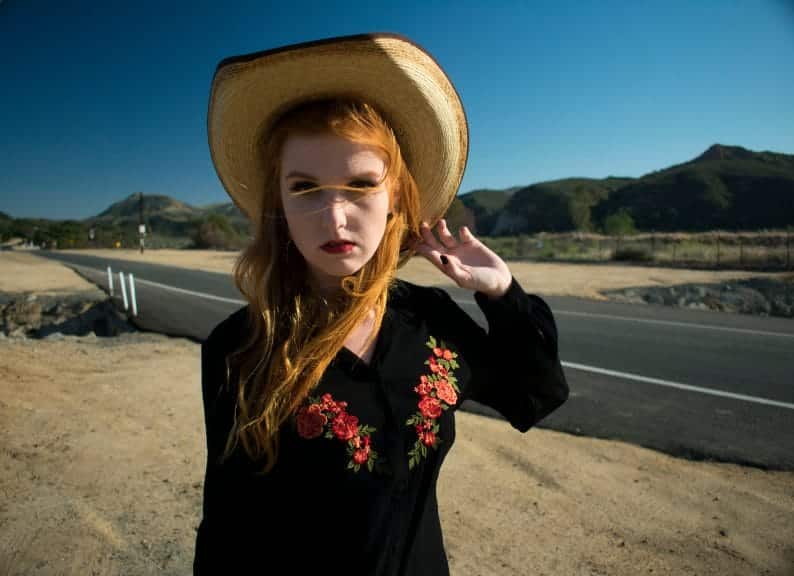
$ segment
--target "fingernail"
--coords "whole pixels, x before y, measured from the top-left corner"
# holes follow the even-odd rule
[[[440,258],[443,264],[446,265],[448,264],[448,259],[445,255],[441,255],[441,257]]]

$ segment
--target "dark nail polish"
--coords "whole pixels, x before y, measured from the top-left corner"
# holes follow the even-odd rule
[[[448,259],[445,255],[441,255],[441,257],[440,258],[443,264],[446,265],[448,264]]]

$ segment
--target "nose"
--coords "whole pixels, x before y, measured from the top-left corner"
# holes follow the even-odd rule
[[[346,224],[347,215],[346,214],[348,202],[342,191],[333,189],[329,191],[329,196],[326,201],[326,205],[323,211],[323,220],[329,230],[334,231],[344,227]]]

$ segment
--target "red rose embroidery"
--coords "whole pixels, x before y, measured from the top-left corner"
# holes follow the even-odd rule
[[[406,424],[414,426],[417,436],[417,440],[409,454],[409,469],[413,468],[421,458],[427,456],[427,447],[437,448],[438,443],[442,440],[438,437],[439,426],[436,420],[444,410],[457,403],[459,391],[456,379],[451,370],[458,369],[457,354],[446,347],[443,342],[436,342],[435,338],[431,336],[426,344],[431,349],[433,354],[424,362],[430,369],[430,374],[420,376],[420,381],[413,389],[420,397],[418,405],[419,410],[407,420]]]
[[[308,439],[315,438],[321,435],[328,420],[326,416],[321,411],[320,405],[313,404],[307,407],[302,407],[297,414],[297,421],[298,433],[303,437]]]
[[[367,462],[371,453],[370,442],[370,436],[366,436],[362,439],[356,436],[354,444],[356,449],[353,453],[353,462],[360,465]]]
[[[378,455],[371,445],[371,434],[376,429],[370,426],[359,426],[359,418],[346,412],[347,402],[334,400],[330,394],[326,393],[320,398],[310,397],[308,405],[300,407],[296,415],[297,432],[302,438],[309,439],[317,438],[325,433],[325,438],[346,442],[347,454],[350,458],[347,467],[357,472],[364,463],[371,472],[378,459]]]
[[[332,424],[334,433],[337,439],[342,440],[349,440],[355,437],[358,432],[358,418],[342,411],[334,420]]]
[[[452,405],[457,404],[457,393],[447,380],[441,380],[436,383],[436,394],[439,399],[447,404]]]
[[[423,445],[428,446],[434,446],[436,439],[434,432],[430,431],[426,431],[421,433],[419,437]]]
[[[420,411],[424,417],[434,419],[441,415],[442,409],[440,401],[436,398],[425,396],[419,403],[419,407]]]

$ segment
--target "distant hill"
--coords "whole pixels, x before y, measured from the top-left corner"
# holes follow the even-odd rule
[[[626,215],[637,230],[698,231],[715,229],[746,230],[794,226],[794,155],[751,151],[741,147],[716,144],[693,160],[636,178],[608,177],[603,179],[571,178],[537,183],[517,189],[475,191],[458,197],[474,215],[478,232],[489,237],[546,231],[602,231],[608,217],[618,214]]]
[[[476,234],[489,235],[499,217],[510,198],[521,187],[513,187],[504,190],[484,189],[474,190],[458,196],[458,200],[463,204],[474,220],[474,224],[473,228]]]
[[[147,227],[147,233],[167,237],[191,237],[205,219],[211,215],[221,215],[226,219],[233,230],[240,235],[248,234],[248,221],[233,203],[219,203],[201,207],[196,207],[164,195],[143,195],[143,220]],[[86,224],[96,226],[106,224],[121,228],[136,229],[139,222],[140,202],[139,194],[135,193],[112,205],[96,216],[85,220]]]
[[[612,192],[608,198],[592,208],[593,221],[602,223],[607,216],[623,208],[629,212],[637,228],[643,230],[679,230],[740,229],[781,228],[794,224],[794,155],[766,152],[754,152],[740,147],[715,144],[695,159],[644,176]]]
[[[593,230],[594,226],[591,220],[591,208],[609,197],[610,193],[631,182],[631,178],[608,177],[604,179],[572,178],[544,182],[531,185],[516,191],[509,199],[490,232],[494,236],[511,235],[521,233],[534,233],[542,231]]]

